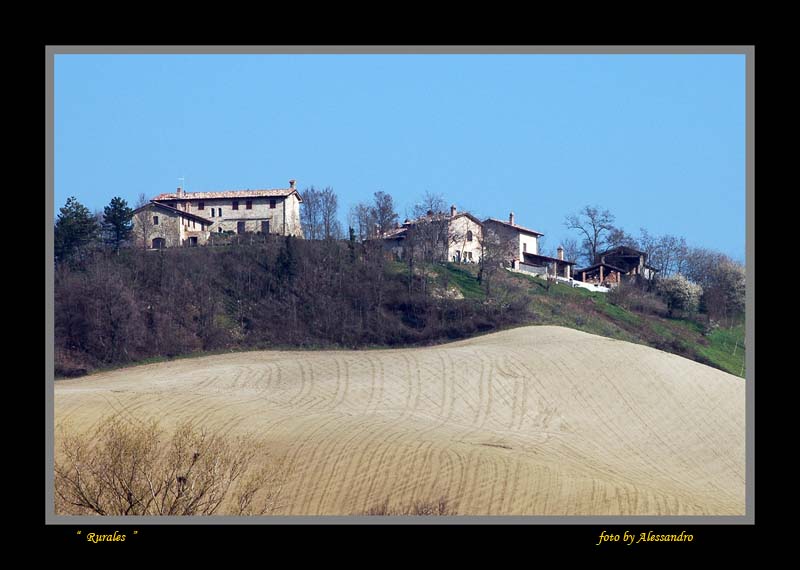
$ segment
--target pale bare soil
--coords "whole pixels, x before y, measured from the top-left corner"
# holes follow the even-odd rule
[[[653,514],[742,515],[745,497],[745,382],[739,378],[662,351],[562,328],[545,326],[521,328],[436,347],[377,351],[257,352],[212,356],[137,367],[55,383],[56,424],[66,419],[73,428],[90,429],[102,417],[117,413],[137,423],[156,416],[167,428],[188,417],[225,434],[256,432],[266,451],[287,457],[290,475],[283,495],[287,506],[279,514],[358,514],[388,498],[391,506],[447,497],[460,515],[614,515]]]

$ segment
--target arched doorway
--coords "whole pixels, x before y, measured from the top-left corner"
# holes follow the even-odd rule
[[[162,249],[166,247],[166,240],[163,238],[154,238],[152,241],[152,245],[153,249]]]

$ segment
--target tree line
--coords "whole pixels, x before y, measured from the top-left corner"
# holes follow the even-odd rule
[[[422,345],[443,340],[464,338],[473,334],[523,322],[528,312],[524,303],[438,298],[419,283],[428,278],[423,272],[410,277],[416,285],[408,287],[409,277],[386,259],[381,245],[373,241],[327,240],[315,242],[290,237],[270,236],[252,245],[168,249],[151,251],[128,247],[118,251],[98,249],[55,266],[55,362],[57,375],[78,375],[105,366],[134,362],[153,357],[172,357],[193,352],[251,348],[284,347],[288,348]]]
[[[99,367],[155,357],[170,357],[185,353],[249,347],[347,347],[413,345],[463,337],[527,321],[528,303],[522,296],[509,296],[493,284],[507,257],[504,247],[490,236],[483,236],[477,278],[487,297],[484,301],[445,299],[430,289],[429,263],[440,260],[438,253],[448,238],[436,222],[447,206],[442,196],[427,192],[408,214],[419,221],[408,234],[404,271],[388,260],[380,240],[369,239],[396,227],[399,218],[391,195],[381,192],[350,209],[348,234],[345,238],[337,217],[338,199],[332,188],[317,190],[312,187],[303,191],[303,224],[308,240],[269,236],[252,245],[150,251],[132,247],[132,210],[122,198],[114,197],[98,217],[71,196],[60,210],[55,225],[55,310],[56,372],[61,375],[78,374]],[[567,259],[588,258],[614,245],[629,245],[648,253],[648,261],[662,271],[653,290],[636,293],[629,288],[615,293],[620,302],[647,304],[646,295],[658,295],[671,314],[700,313],[723,324],[732,324],[743,316],[745,291],[744,268],[717,251],[688,247],[682,237],[653,236],[644,229],[635,237],[614,226],[614,216],[606,210],[588,206],[564,222],[579,232],[583,239],[563,242]]]
[[[609,210],[594,206],[585,206],[579,212],[566,216],[564,226],[578,233],[580,240],[566,240],[564,247],[566,257],[589,265],[599,261],[599,254],[614,247],[627,246],[643,252],[647,255],[647,263],[658,271],[656,282],[647,284],[665,301],[671,315],[678,311],[688,313],[700,312],[724,324],[731,324],[741,319],[745,310],[746,278],[744,266],[724,254],[707,248],[689,246],[683,237],[668,234],[657,236],[640,227],[639,235],[634,235],[615,225],[615,216]]]

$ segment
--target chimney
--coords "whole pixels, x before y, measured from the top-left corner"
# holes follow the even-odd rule
[[[557,249],[557,256],[559,260],[564,260],[564,250],[562,246],[559,246]]]
[[[509,223],[510,225],[514,225],[514,213],[512,212],[510,212],[509,217]]]
[[[181,197],[183,195],[183,191],[182,187],[178,187],[176,193],[178,197]]]
[[[451,205],[450,212],[451,217],[455,217],[457,212],[457,209],[455,205]]]
[[[295,190],[296,180],[292,179],[290,181],[289,179],[290,188]]]

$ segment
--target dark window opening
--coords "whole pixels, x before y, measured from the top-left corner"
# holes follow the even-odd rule
[[[473,235],[472,231],[467,231],[466,238],[466,240],[470,242],[473,241]]]
[[[159,220],[158,216],[153,216],[153,225],[157,225],[159,224]]]
[[[196,237],[190,237],[188,241],[190,247],[191,246],[197,246],[198,244],[198,238]]]
[[[251,208],[252,210],[252,200],[247,200],[246,203],[246,209],[250,210]]]
[[[245,232],[245,222],[241,221],[239,222],[237,222],[237,233],[240,234],[244,234]]]
[[[152,241],[152,245],[154,249],[161,249],[165,247],[165,239],[163,238],[154,238]]]
[[[270,209],[275,209],[276,207],[276,200],[274,199],[270,199]]]
[[[270,220],[266,220],[261,222],[261,232],[264,234],[269,234],[270,226]]]
[[[223,231],[222,227],[219,227],[218,229],[218,233],[222,233]]]
[[[211,213],[211,217],[215,217],[215,209],[213,208],[210,209]]]
[[[218,208],[218,216],[221,217],[222,217],[222,208]]]
[[[199,201],[198,204],[198,210],[204,210],[204,201]]]
[[[234,210],[238,210],[239,208],[239,202],[235,200],[232,203],[232,209]]]
[[[523,243],[523,252],[527,252],[527,244],[525,243]]]

